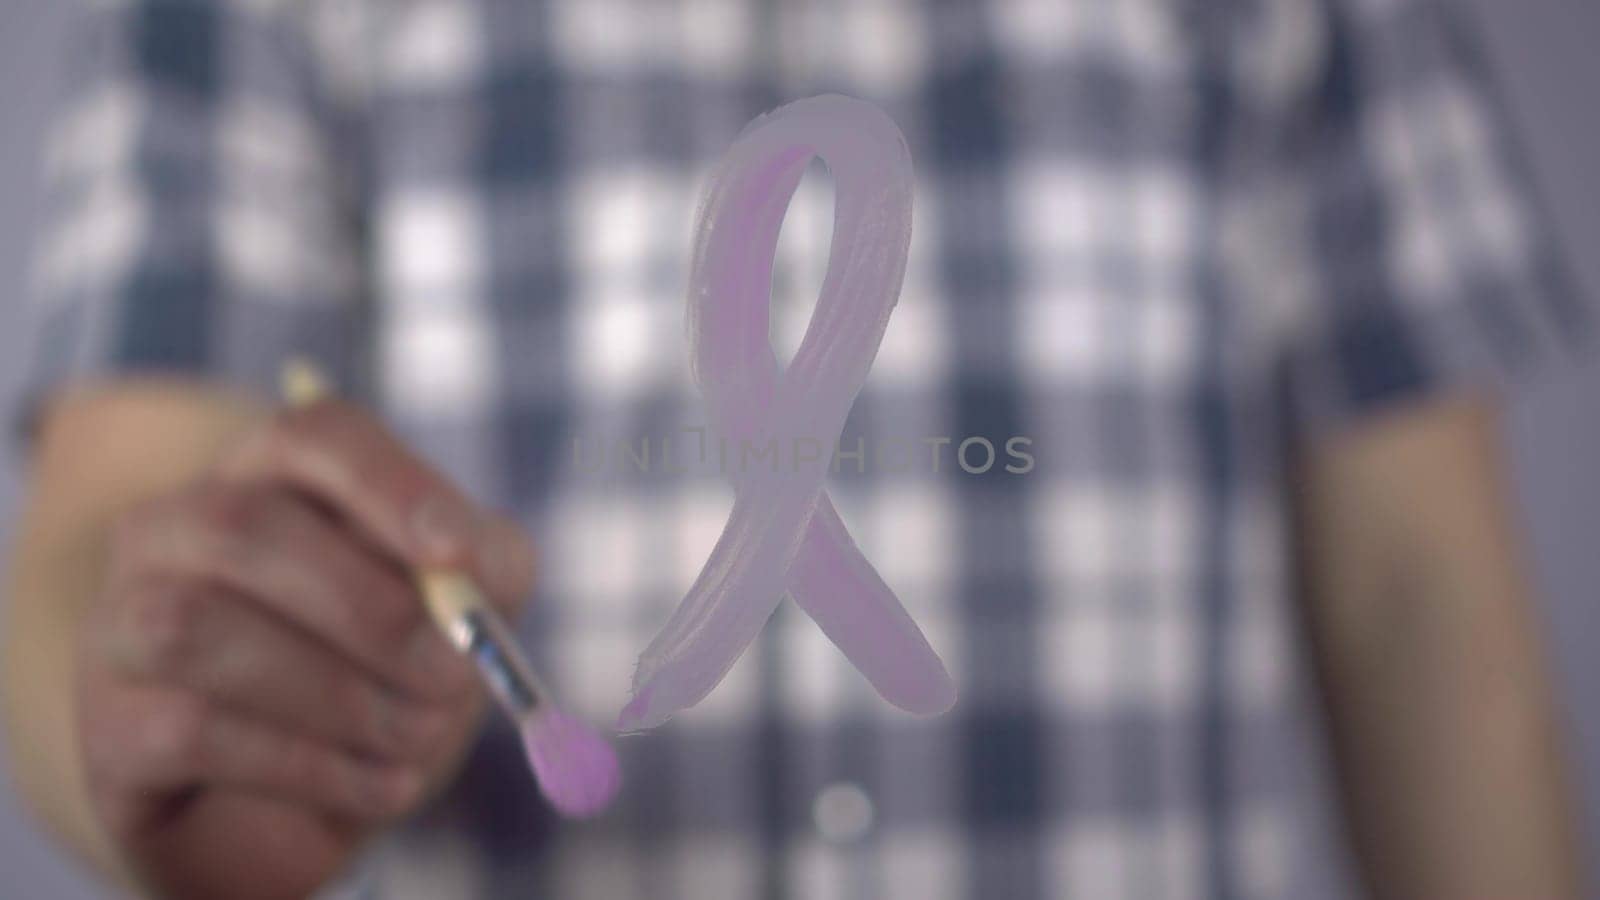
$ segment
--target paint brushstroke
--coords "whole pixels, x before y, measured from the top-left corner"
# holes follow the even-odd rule
[[[912,167],[904,136],[887,115],[867,102],[826,94],[790,104],[752,121],[719,162],[699,207],[688,293],[688,327],[694,376],[709,406],[712,429],[730,441],[792,449],[800,440],[834,448],[881,342],[904,277],[912,224]],[[886,700],[914,714],[945,712],[955,701],[955,687],[942,662],[898,599],[857,547],[824,490],[828,454],[804,461],[796,452],[792,466],[739,467],[734,508],[699,577],[637,662],[631,700],[619,718],[619,729],[651,728],[703,699],[725,676],[787,593],[806,612]],[[769,343],[769,295],[778,236],[787,207],[809,162],[820,157],[835,181],[835,215],[828,266],[813,316],[792,362],[782,370]]]

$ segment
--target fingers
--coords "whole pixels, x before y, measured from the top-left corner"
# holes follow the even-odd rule
[[[401,814],[419,800],[425,787],[425,775],[416,767],[368,760],[333,745],[267,724],[198,697],[167,688],[123,687],[117,702],[96,704],[95,716],[83,724],[95,789],[100,795],[121,798],[119,818],[149,816],[151,812],[137,807],[149,798],[174,795],[193,788],[222,788],[245,791],[359,820],[382,820]]]
[[[257,431],[221,464],[220,475],[227,481],[284,483],[312,495],[338,511],[390,553],[414,566],[470,564],[479,534],[479,517],[471,503],[442,476],[413,454],[374,419],[353,406],[332,400],[279,413],[267,426]]]
[[[390,688],[365,669],[308,634],[223,587],[161,580],[139,586],[105,637],[107,656],[121,673],[182,688],[241,713],[324,742],[377,757],[409,761],[427,761],[438,757],[460,719],[447,705],[416,701]]]
[[[490,514],[483,520],[482,531],[486,538],[479,542],[471,567],[492,600],[506,613],[515,614],[525,605],[534,586],[537,560],[532,540],[520,525],[504,516]]]
[[[490,595],[507,610],[515,610],[531,591],[535,561],[531,537],[512,520],[477,509],[449,480],[415,455],[376,420],[358,408],[335,400],[327,400],[305,407],[283,410],[248,438],[219,465],[218,476],[226,484],[280,484],[311,495],[405,567],[447,566],[473,569]]]
[[[400,571],[368,551],[303,500],[282,491],[209,485],[141,509],[118,529],[114,554],[113,581],[127,581],[120,626],[133,644],[159,647],[197,643],[217,604],[205,604],[205,585],[221,585],[305,630],[399,688],[415,696],[438,699],[451,697],[472,681],[471,665],[438,634],[424,614],[418,594]],[[152,579],[163,585],[191,585],[190,589],[150,589]]]
[[[173,754],[165,762],[192,769],[202,782],[221,787],[233,787],[357,816],[382,817],[400,814],[421,796],[425,778],[418,769],[368,762],[301,735],[277,729],[216,706],[205,706],[187,722],[180,717],[167,745],[157,741],[153,752]]]
[[[415,587],[416,569],[438,566],[467,570],[497,605],[513,612],[532,589],[532,541],[513,522],[478,510],[370,418],[347,406],[326,403],[281,415],[238,448],[206,482],[141,505],[121,518],[112,536],[105,582],[85,621],[77,681],[80,742],[95,802],[113,829],[172,815],[210,787],[259,796],[361,822],[396,816],[419,801],[430,779],[440,778],[470,737],[484,701],[472,664],[438,633]]]

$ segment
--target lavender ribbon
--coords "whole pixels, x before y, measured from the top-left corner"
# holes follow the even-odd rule
[[[871,104],[834,94],[796,101],[753,121],[730,147],[712,176],[699,209],[687,300],[693,374],[707,401],[713,431],[735,444],[777,448],[786,465],[744,466],[733,477],[736,493],[734,508],[705,566],[669,620],[640,657],[633,680],[633,698],[618,719],[622,731],[651,728],[710,694],[788,593],[888,702],[910,712],[930,715],[945,711],[956,701],[952,679],[914,621],[854,543],[823,488],[829,457],[878,349],[903,280],[912,225],[912,168],[904,137],[890,118]],[[769,294],[778,233],[789,202],[810,160],[820,156],[835,182],[835,218],[827,270],[813,317],[793,361],[782,371],[769,343]],[[798,452],[805,445],[822,448],[814,454]]]

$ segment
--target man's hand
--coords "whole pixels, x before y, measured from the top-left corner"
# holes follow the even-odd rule
[[[520,529],[479,511],[368,416],[347,405],[329,402],[268,417],[231,441],[199,477],[135,502],[110,519],[98,587],[85,604],[74,636],[75,740],[89,806],[113,849],[138,879],[168,895],[203,897],[302,897],[331,878],[372,831],[413,809],[460,757],[483,704],[470,663],[436,633],[409,578],[412,567],[436,565],[470,568],[497,602],[510,608],[532,587],[531,545]]]

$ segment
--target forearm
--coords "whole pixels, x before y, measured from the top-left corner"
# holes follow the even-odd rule
[[[1398,426],[1361,437],[1311,466],[1303,505],[1311,633],[1317,650],[1350,821],[1371,889],[1379,897],[1580,897],[1581,891],[1575,839],[1549,685],[1526,581],[1519,564],[1503,495],[1491,421],[1479,408],[1463,405],[1424,427]]]

